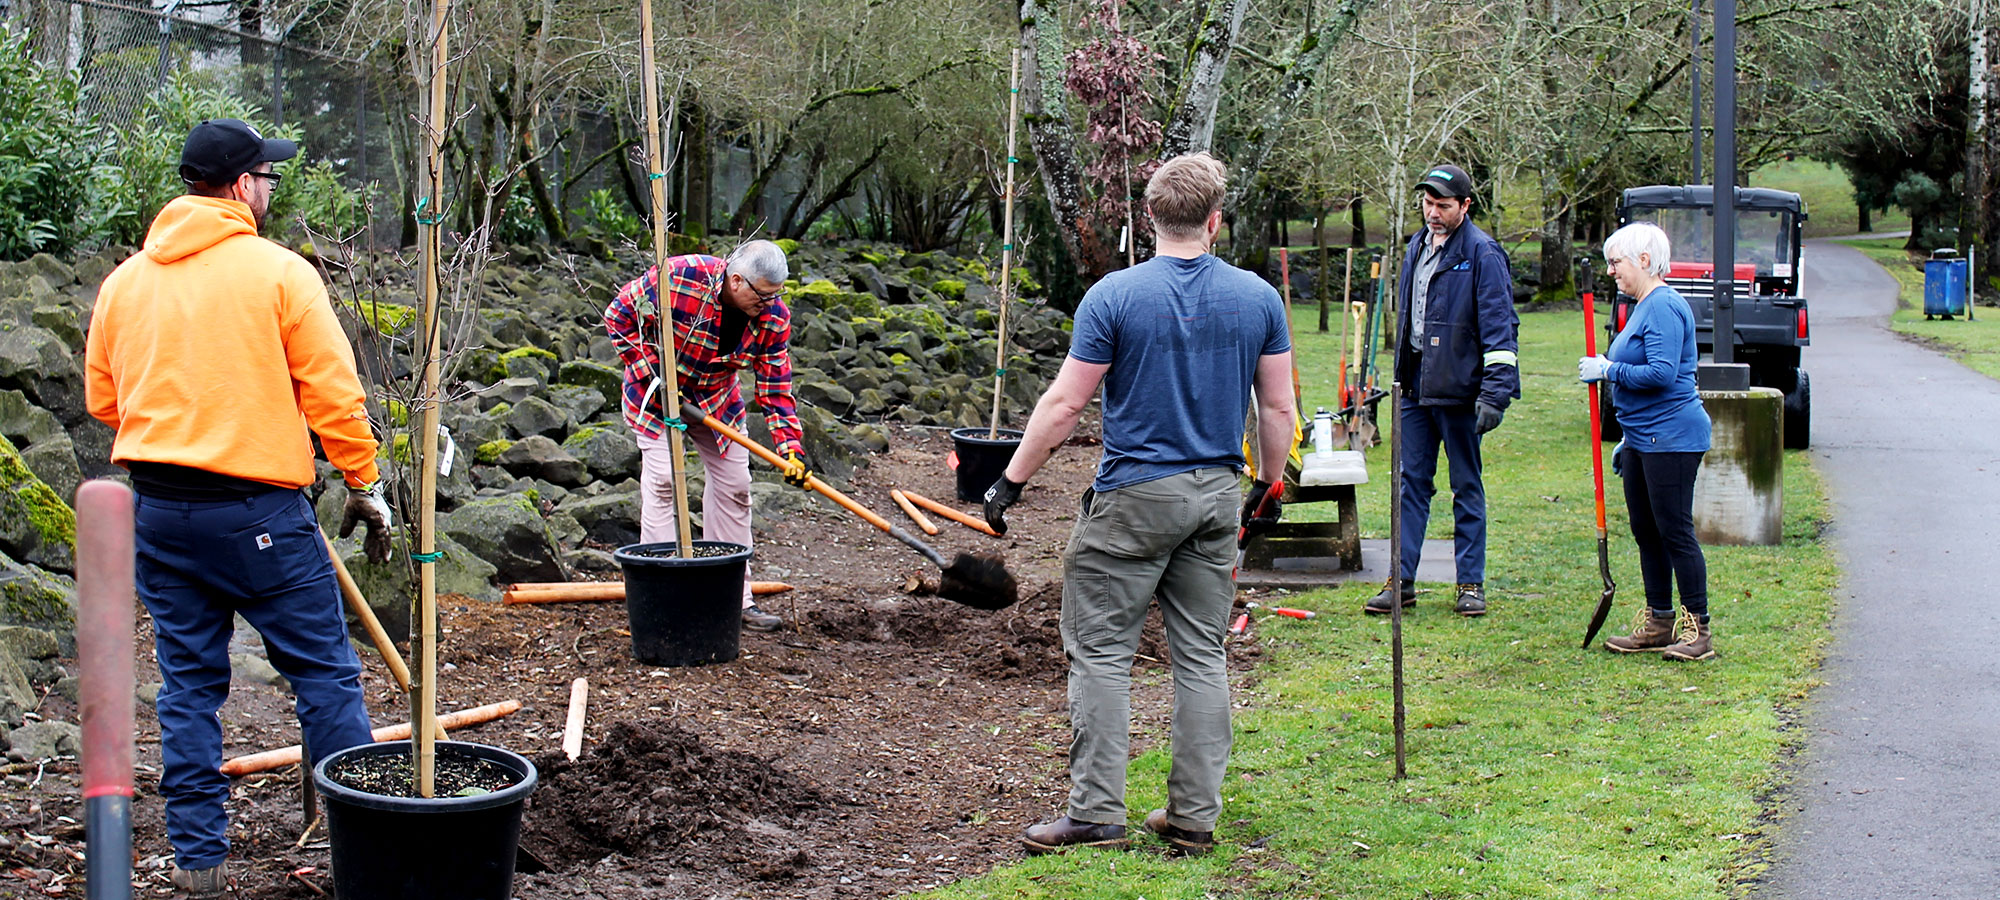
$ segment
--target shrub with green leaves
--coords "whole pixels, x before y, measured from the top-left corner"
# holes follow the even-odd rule
[[[52,71],[33,60],[27,35],[0,31],[0,260],[20,260],[39,252],[63,253],[100,244],[113,235],[115,221],[129,217],[118,196],[120,179],[109,150],[109,129],[79,111],[83,88],[74,74]]]

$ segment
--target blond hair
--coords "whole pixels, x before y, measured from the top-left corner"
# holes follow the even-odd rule
[[[1144,201],[1157,231],[1164,237],[1176,239],[1198,238],[1202,235],[1209,216],[1221,208],[1227,177],[1223,164],[1204,151],[1168,159],[1153,175],[1145,188]]]

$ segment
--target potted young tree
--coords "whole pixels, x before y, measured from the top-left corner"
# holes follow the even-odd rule
[[[989,487],[1000,478],[1025,434],[1020,430],[999,428],[1002,397],[1006,385],[1008,340],[1007,333],[1013,241],[1014,172],[1016,124],[1018,116],[1019,51],[1014,51],[1010,68],[1010,83],[1003,226],[1002,262],[998,294],[997,339],[992,414],[989,428],[957,428],[950,433],[954,445],[949,462],[954,471],[957,497],[963,501],[980,501]]]

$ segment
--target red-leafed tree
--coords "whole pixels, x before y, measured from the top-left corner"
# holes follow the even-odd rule
[[[1081,170],[1089,183],[1084,188],[1093,197],[1084,205],[1088,224],[1103,236],[1129,224],[1134,229],[1130,239],[1136,244],[1142,235],[1150,235],[1149,221],[1138,208],[1144,185],[1160,162],[1156,155],[1164,128],[1148,115],[1154,103],[1151,87],[1157,80],[1161,56],[1122,27],[1119,16],[1120,0],[1100,0],[1095,9],[1085,14],[1082,24],[1094,32],[1093,40],[1065,56],[1064,86],[1088,108],[1086,139],[1091,149]]]

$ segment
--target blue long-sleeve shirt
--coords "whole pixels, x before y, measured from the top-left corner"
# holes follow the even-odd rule
[[[1684,298],[1674,289],[1664,285],[1653,290],[1638,303],[1606,353],[1617,421],[1624,431],[1626,447],[1641,452],[1706,452],[1711,447],[1711,424],[1696,389],[1695,374],[1698,356],[1693,315]]]

